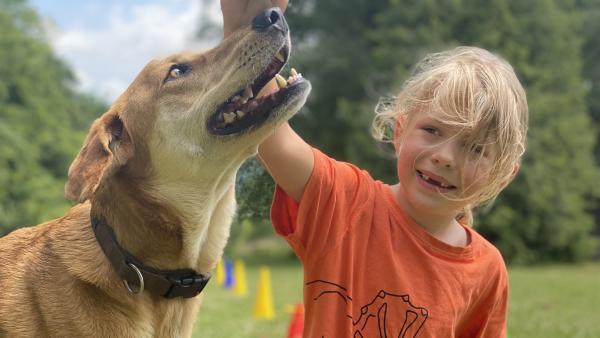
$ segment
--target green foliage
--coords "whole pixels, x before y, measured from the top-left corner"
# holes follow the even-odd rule
[[[273,181],[256,159],[252,158],[244,163],[238,172],[236,179],[236,196],[238,203],[237,217],[241,220],[246,219],[256,221],[264,220],[269,218],[270,203],[273,195],[274,185]]]
[[[583,61],[584,65],[582,75],[586,81],[587,93],[586,99],[590,113],[598,128],[600,121],[600,61],[600,45],[598,42],[598,37],[600,33],[600,1],[594,0],[582,0],[580,3],[580,11],[579,15],[581,26],[581,34],[584,40],[583,45]],[[596,153],[596,158],[600,163],[600,148],[597,144]]]
[[[595,242],[589,235],[593,227],[593,219],[589,211],[592,207],[591,200],[599,194],[598,186],[590,183],[600,181],[598,168],[593,161],[593,149],[596,137],[585,105],[585,92],[581,75],[582,71],[581,40],[577,33],[575,8],[566,2],[541,0],[515,3],[512,10],[515,24],[520,27],[510,39],[518,48],[507,50],[506,56],[517,68],[527,89],[530,112],[529,146],[521,174],[498,201],[498,207],[482,218],[482,232],[493,238],[509,260],[518,262],[567,261],[579,260],[592,254]],[[512,218],[511,222],[504,222],[507,216]],[[524,13],[537,13],[532,16]]]
[[[409,75],[411,67],[426,53],[458,45],[477,45],[499,53],[513,64],[527,89],[530,111],[529,147],[519,176],[500,197],[489,212],[481,212],[477,222],[479,231],[496,243],[510,262],[537,262],[555,260],[578,260],[591,256],[595,242],[589,236],[594,222],[589,211],[594,197],[598,195],[599,170],[592,157],[597,131],[589,127],[591,120],[586,107],[584,82],[582,78],[582,51],[585,46],[579,34],[577,4],[570,1],[552,0],[520,1],[496,0],[489,2],[467,0],[410,2],[401,0],[347,1],[305,1],[292,3],[288,12],[296,53],[292,62],[313,84],[313,92],[304,113],[293,120],[293,125],[307,141],[339,159],[353,162],[366,169],[375,177],[391,182],[395,179],[394,163],[385,159],[367,136],[374,105],[380,95],[391,95],[384,88],[398,88]]]
[[[69,165],[80,146],[90,122],[104,110],[105,106],[92,97],[76,93],[73,88],[74,79],[67,66],[55,57],[47,41],[37,15],[21,0],[5,0],[0,3],[0,76],[0,188],[0,236],[17,227],[34,224],[61,215],[70,204],[61,196]]]
[[[238,255],[247,250],[249,242],[260,243],[261,239],[273,236],[273,229],[269,222],[268,223],[271,201],[274,189],[274,183],[269,174],[265,171],[256,158],[252,158],[244,163],[238,172],[236,179],[236,196],[238,204],[237,215],[231,230],[231,235],[226,250],[226,255]],[[251,248],[256,251],[259,248]]]
[[[600,36],[600,1],[594,0],[583,0],[578,1],[580,14],[581,32],[584,40],[583,45],[583,68],[582,75],[585,81],[586,89],[587,90],[586,101],[587,106],[594,123],[592,127],[596,132],[596,143],[594,155],[597,164],[600,165],[600,61],[600,44],[598,44],[598,36]],[[600,234],[600,199],[596,199],[595,204],[596,234]]]

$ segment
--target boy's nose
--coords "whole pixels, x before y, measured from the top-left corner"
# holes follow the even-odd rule
[[[456,149],[452,142],[444,142],[434,147],[431,155],[431,159],[434,164],[447,168],[453,168],[455,160],[455,153]]]

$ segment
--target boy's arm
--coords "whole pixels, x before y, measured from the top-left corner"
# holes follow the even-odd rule
[[[278,185],[291,197],[298,203],[313,169],[314,161],[311,147],[296,133],[292,129],[288,123],[284,123],[258,147],[260,161]],[[264,9],[276,6],[285,10],[289,0],[221,0],[221,8],[224,20],[224,37],[226,37],[239,27],[249,24],[254,16]],[[278,88],[274,80],[266,84],[272,88]],[[270,90],[263,90],[262,92],[270,93]]]
[[[314,159],[312,149],[286,122],[275,130],[273,135],[269,136],[258,148],[258,157],[260,161],[267,170],[278,185],[291,197],[298,203],[312,172],[314,164]]]

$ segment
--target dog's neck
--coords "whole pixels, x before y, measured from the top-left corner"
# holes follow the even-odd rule
[[[229,233],[229,228],[235,209],[235,169],[229,173],[225,172],[217,179],[212,179],[206,183],[140,179],[130,177],[123,173],[116,175],[105,183],[97,192],[92,201],[92,214],[105,220],[113,230],[120,245],[146,265],[160,269],[179,269],[186,268],[193,269],[200,273],[206,273],[213,269],[221,255]]]

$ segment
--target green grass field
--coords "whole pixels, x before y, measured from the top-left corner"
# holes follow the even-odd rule
[[[521,337],[562,338],[600,338],[600,263],[591,264],[538,267],[523,267],[510,269],[509,337]]]
[[[259,266],[246,266],[248,294],[245,298],[234,295],[233,291],[219,286],[211,280],[203,292],[204,296],[197,322],[196,320],[193,338],[229,338],[233,337],[248,338],[277,338],[286,336],[288,323],[292,313],[292,308],[294,304],[302,302],[302,272],[300,264],[285,264],[269,265],[275,316],[274,320],[257,320],[253,319],[259,275]]]
[[[511,288],[508,331],[510,338],[584,338],[600,338],[600,263],[580,265],[558,265],[539,267],[518,267],[509,269]],[[194,331],[194,338],[228,338],[232,337],[255,338],[285,338],[291,314],[291,305],[302,301],[302,269],[297,263],[269,265],[275,310],[275,320],[253,320],[253,313],[258,277],[258,266],[251,265],[246,267],[248,289],[248,296],[244,297],[235,296],[232,291],[223,288],[211,281],[204,292],[204,300]]]

